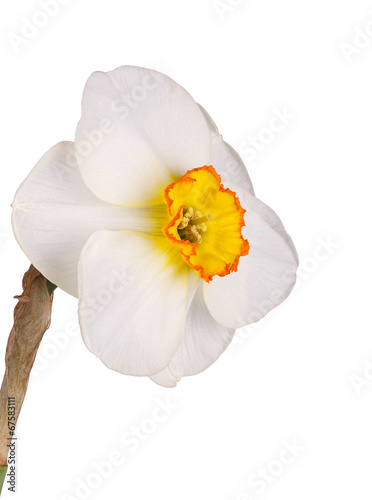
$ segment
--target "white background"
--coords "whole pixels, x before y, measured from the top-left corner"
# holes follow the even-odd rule
[[[34,20],[41,8],[37,0],[2,0],[0,8],[2,75],[1,79],[0,288],[1,317],[0,350],[4,354],[15,301],[11,297],[21,291],[21,279],[30,264],[15,242],[10,225],[11,203],[16,189],[46,150],[61,140],[73,140],[83,86],[91,72],[131,64],[162,70],[185,87],[209,112],[230,144],[242,153],[250,137],[270,138],[260,151],[245,158],[257,195],[279,214],[297,246],[301,261],[298,286],[287,301],[258,324],[239,332],[231,348],[205,373],[182,380],[177,389],[164,389],[145,378],[126,377],[109,370],[85,348],[79,334],[71,335],[71,323],[77,325],[76,300],[59,291],[55,293],[53,323],[42,343],[18,426],[17,498],[38,500],[91,498],[184,500],[313,499],[371,499],[372,435],[372,350],[371,307],[371,266],[372,22],[372,3],[362,0],[220,0],[143,0],[129,1],[70,0],[30,38],[16,48],[8,36],[21,36],[26,20]],[[281,132],[265,132],[276,112],[285,109],[292,116]],[[151,420],[159,398],[178,407],[159,424]],[[115,450],[123,456],[123,463],[98,476],[93,463],[106,462]],[[146,431],[139,446],[124,444],[121,437],[141,424]],[[295,440],[301,451],[292,456],[282,450]],[[255,480],[261,467],[269,474],[259,488]],[[81,481],[95,487],[76,490]],[[5,488],[3,498],[13,498]]]

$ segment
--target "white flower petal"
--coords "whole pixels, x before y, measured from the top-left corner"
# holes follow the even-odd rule
[[[166,367],[165,369],[158,373],[150,377],[152,381],[161,386],[169,388],[173,388],[176,387],[177,383],[179,382],[179,378],[172,373],[170,369],[170,367]]]
[[[298,264],[298,256],[292,241],[286,232],[278,216],[265,204],[250,194],[231,184],[230,188],[238,193],[242,207],[247,210],[245,217],[246,227],[243,228],[243,236],[249,240],[250,250],[248,255],[240,258],[238,270],[225,277],[215,276],[210,284],[204,283],[204,294],[207,307],[216,321],[230,328],[237,328],[258,321],[287,297],[295,284]]]
[[[222,183],[228,186],[232,182],[240,186],[254,196],[254,189],[244,162],[240,156],[229,144],[224,141],[222,136],[219,132],[215,123],[203,107],[199,105],[203,113],[208,124],[211,136],[211,163],[217,172],[221,177]]]
[[[167,366],[177,350],[183,338],[185,325],[187,299],[189,291],[187,278],[188,270],[180,258],[180,267],[170,264],[169,244],[164,237],[156,237],[129,231],[99,231],[90,237],[82,252],[79,265],[79,316],[83,338],[89,350],[101,359],[109,368],[125,374],[136,375],[153,375]]]
[[[200,282],[186,319],[185,335],[181,345],[167,368],[161,372],[150,378],[159,385],[170,387],[174,387],[183,376],[188,376],[197,374],[203,371],[213,364],[224,351],[232,340],[235,330],[226,328],[218,323],[213,319],[206,306],[203,296],[203,287],[202,282]]]
[[[143,209],[132,209],[110,205],[96,198],[83,182],[75,159],[73,143],[62,142],[50,149],[41,159],[17,191],[13,205],[12,223],[16,239],[27,256],[38,270],[51,281],[70,294],[78,296],[77,275],[80,252],[91,234],[100,229],[135,229],[155,231],[153,219],[148,217],[148,212]]]
[[[200,109],[188,92],[167,76],[155,71],[131,66],[125,66],[107,73],[97,72],[92,74],[85,87],[82,103],[82,116],[77,128],[75,144],[82,176],[89,187],[100,198],[111,203],[135,206],[151,203],[162,198],[163,192],[168,184],[184,175],[187,170],[210,164],[210,136],[205,119]]]

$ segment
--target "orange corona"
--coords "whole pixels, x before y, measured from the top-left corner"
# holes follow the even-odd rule
[[[163,228],[164,235],[169,239],[171,243],[180,247],[180,254],[187,264],[194,269],[198,276],[208,282],[216,275],[225,276],[232,272],[237,270],[240,257],[249,254],[249,242],[242,237],[242,228],[245,224],[244,219],[245,210],[241,206],[238,198],[235,193],[221,184],[221,179],[212,166],[203,166],[189,171],[177,181],[171,184],[165,189],[164,198],[171,219]]]

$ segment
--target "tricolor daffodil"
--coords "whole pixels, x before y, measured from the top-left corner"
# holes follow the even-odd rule
[[[150,377],[160,385],[174,387],[181,377],[199,373],[212,364],[228,346],[236,329],[257,321],[286,298],[294,285],[298,260],[295,248],[277,215],[255,196],[247,171],[240,157],[223,139],[210,117],[184,89],[163,73],[126,65],[108,73],[98,72],[91,74],[84,91],[81,116],[74,143],[61,142],[48,151],[34,168],[16,193],[13,209],[13,227],[18,242],[35,267],[49,280],[79,299],[79,318],[83,338],[88,348],[110,368],[125,374]]]

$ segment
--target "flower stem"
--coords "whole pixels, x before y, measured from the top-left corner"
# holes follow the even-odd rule
[[[1,494],[1,493],[4,481],[6,477],[7,470],[7,466],[5,464],[4,466],[0,466],[0,496]]]
[[[0,392],[0,494],[7,472],[9,444],[14,438],[14,431],[27,389],[30,373],[36,356],[37,350],[45,332],[50,326],[53,295],[53,286],[48,285],[46,278],[36,269],[32,265],[23,277],[23,295],[14,297],[19,300],[14,311],[14,325],[10,333],[6,350],[5,361],[6,369]]]

